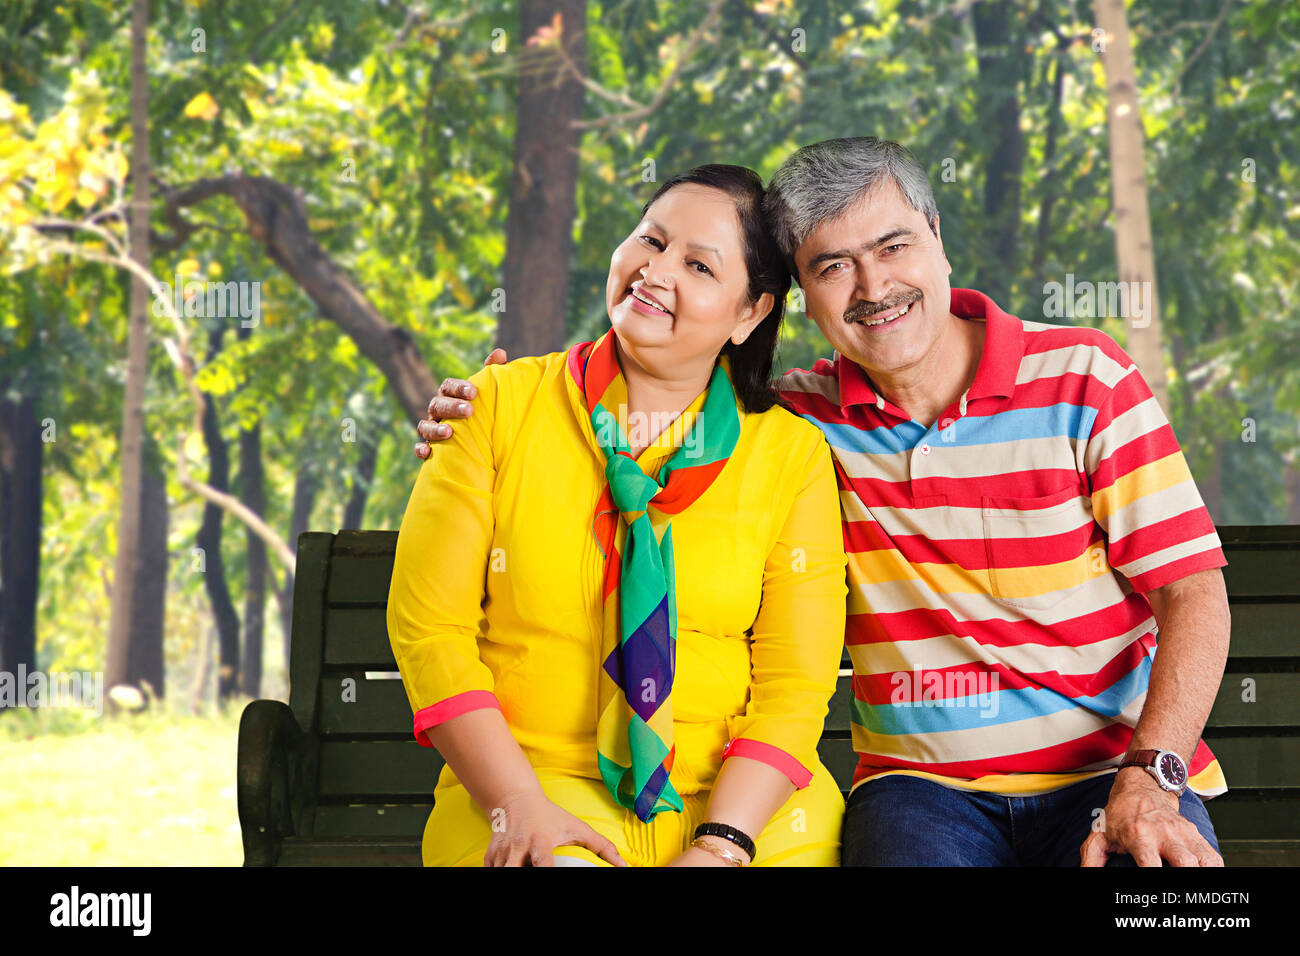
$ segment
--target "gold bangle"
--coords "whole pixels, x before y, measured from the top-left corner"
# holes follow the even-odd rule
[[[724,848],[719,847],[707,841],[704,837],[695,839],[690,846],[703,849],[718,857],[733,866],[747,866],[748,862]]]

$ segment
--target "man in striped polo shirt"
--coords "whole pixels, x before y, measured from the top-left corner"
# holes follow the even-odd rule
[[[845,815],[844,864],[1137,864],[1221,865],[1213,830],[1200,799],[1227,789],[1220,767],[1199,736],[1214,700],[1228,651],[1229,621],[1220,543],[1169,424],[1130,357],[1101,331],[1019,321],[976,290],[952,289],[928,176],[903,147],[872,138],[825,141],[799,150],[774,175],[767,198],[769,222],[806,297],[808,313],[837,352],[835,360],[787,373],[779,386],[790,407],[823,430],[832,449],[841,490],[850,589],[846,641],[854,665],[853,740],[860,757]]]
[[[978,291],[950,288],[938,217],[927,174],[899,144],[865,137],[822,142],[796,151],[778,170],[769,188],[767,215],[815,322],[836,351],[836,359],[786,373],[778,387],[789,406],[822,430],[831,446],[841,492],[849,581],[846,641],[854,666],[852,732],[859,759],[846,812],[842,854],[844,865],[1222,865],[1202,800],[1227,789],[1218,763],[1200,738],[1223,672],[1230,631],[1222,549],[1171,428],[1130,357],[1101,331],[1019,321]],[[466,417],[456,399],[473,397],[453,378],[430,404],[430,419]],[[425,441],[451,434],[428,420],[416,428]]]

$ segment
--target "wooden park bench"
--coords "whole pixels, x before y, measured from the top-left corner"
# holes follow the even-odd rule
[[[251,701],[241,717],[238,746],[238,803],[246,865],[421,865],[422,835],[442,761],[435,749],[419,747],[412,736],[412,711],[397,672],[387,633],[385,612],[397,532],[343,531],[338,534],[306,533],[299,538],[292,631],[289,705],[275,700]],[[1227,865],[1300,865],[1300,526],[1244,527],[1220,527],[1229,562],[1226,575],[1234,623],[1230,658],[1204,737],[1224,767],[1230,792],[1207,803]],[[856,759],[849,740],[849,664],[845,657],[820,747],[823,762],[846,790]]]

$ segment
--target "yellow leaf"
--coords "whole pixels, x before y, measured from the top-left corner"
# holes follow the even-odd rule
[[[118,181],[125,181],[128,170],[128,163],[123,153],[115,151],[106,157],[106,166],[108,171],[113,178]]]
[[[75,196],[76,192],[75,186],[61,186],[54,189],[50,201],[50,207],[54,213],[59,213],[70,203]]]
[[[219,113],[219,107],[211,95],[206,92],[202,92],[194,97],[186,106],[184,110],[184,116],[191,118],[199,118],[209,122]]]
[[[220,264],[214,261],[210,263],[207,270],[207,274],[212,277],[217,277],[221,275],[223,270]]]
[[[186,276],[194,275],[198,273],[200,266],[197,260],[191,258],[182,261],[177,265],[176,270],[179,275]]]
[[[454,271],[446,270],[443,275],[453,295],[465,309],[472,308],[474,303],[473,296],[458,275]]]

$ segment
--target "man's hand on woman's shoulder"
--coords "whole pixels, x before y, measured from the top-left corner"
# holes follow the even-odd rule
[[[467,418],[472,414],[472,400],[477,397],[475,387],[465,379],[448,378],[443,381],[438,394],[431,399],[428,406],[428,418],[417,422],[416,431],[422,440],[414,445],[414,454],[421,459],[427,459],[430,453],[429,442],[445,440],[452,435],[452,427],[446,419]],[[495,348],[484,361],[484,366],[504,364],[509,360],[504,349]]]

